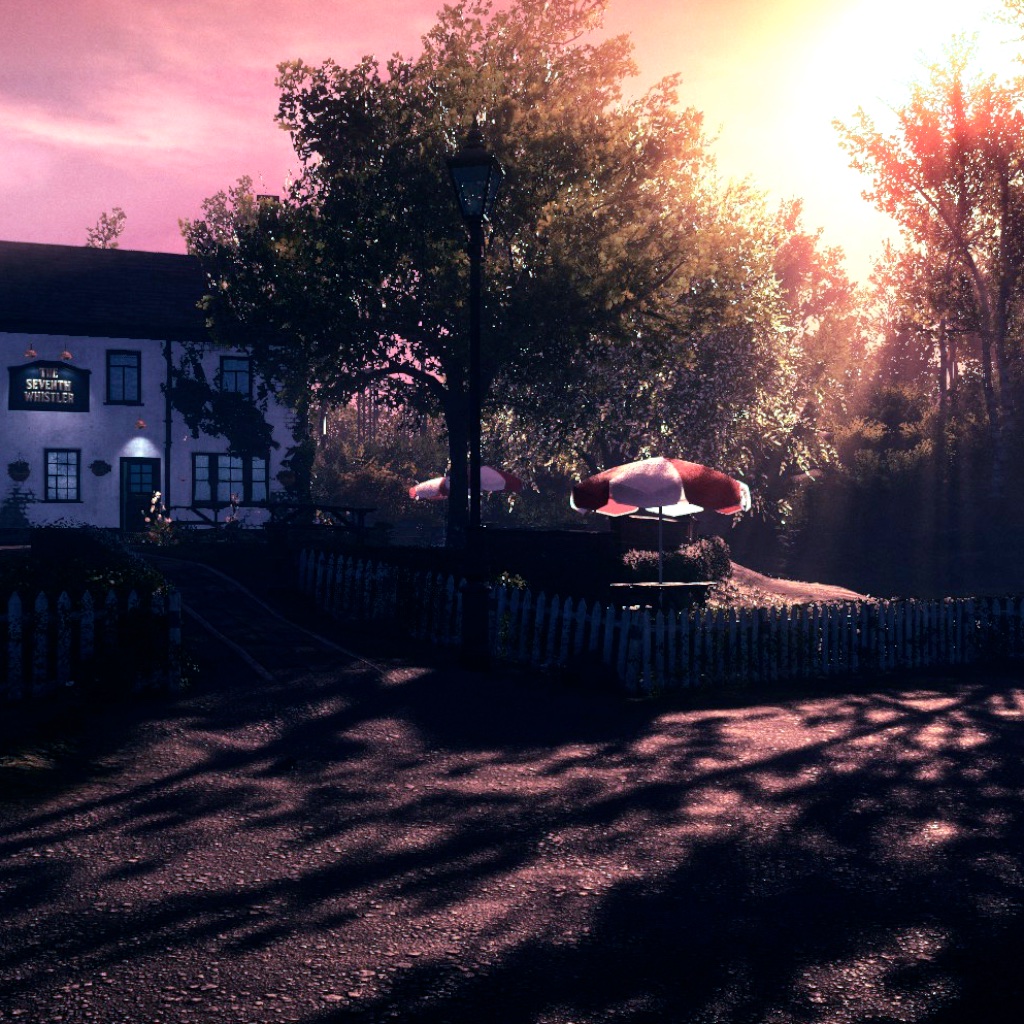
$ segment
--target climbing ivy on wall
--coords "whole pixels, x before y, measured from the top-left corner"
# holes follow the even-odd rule
[[[217,381],[210,382],[201,363],[201,349],[188,349],[179,366],[171,367],[170,384],[171,406],[181,413],[193,437],[197,438],[202,434],[223,437],[227,440],[230,452],[234,454],[250,454],[263,453],[280,446],[273,436],[273,429],[266,419],[268,393],[266,387],[257,385],[255,397],[251,398],[244,394],[222,390]]]

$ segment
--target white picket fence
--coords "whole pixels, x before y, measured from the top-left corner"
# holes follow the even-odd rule
[[[958,666],[989,660],[1024,656],[1024,603],[1020,598],[994,599],[895,600],[734,609],[699,608],[655,613],[646,609],[628,609],[497,586],[490,593],[490,641],[492,654],[500,660],[537,667],[561,668],[583,676],[613,676],[632,693],[697,686],[748,685]],[[339,619],[399,623],[418,639],[446,646],[460,642],[461,584],[452,577],[404,572],[393,566],[305,550],[300,560],[300,585],[322,609]]]
[[[113,589],[97,600],[88,591],[75,603],[65,591],[55,598],[42,593],[26,603],[18,593],[11,594],[5,603],[6,613],[0,616],[0,701],[43,695],[54,690],[76,685],[83,672],[94,677],[111,671],[120,658],[134,659],[125,669],[133,678],[133,689],[175,687],[181,683],[181,600],[177,591],[140,596],[134,589],[121,600]],[[148,623],[140,622],[140,616],[153,620]]]

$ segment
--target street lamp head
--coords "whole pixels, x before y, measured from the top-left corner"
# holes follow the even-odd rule
[[[455,155],[447,158],[446,162],[463,218],[470,227],[490,220],[498,191],[504,176],[504,171],[495,157],[487,151],[479,125],[475,121],[463,145]]]

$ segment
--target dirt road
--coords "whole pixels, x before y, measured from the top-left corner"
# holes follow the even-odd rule
[[[0,1021],[135,1024],[202,1022],[514,1022],[520,1024],[999,1022],[1019,1019],[1024,922],[1024,684],[1020,678],[908,681],[903,690],[648,704],[567,689],[552,680],[525,675],[474,675],[349,654],[285,623],[224,582],[198,571],[181,572],[194,652],[205,668],[190,691],[125,710],[81,717],[77,770],[57,776],[28,799],[0,803]]]

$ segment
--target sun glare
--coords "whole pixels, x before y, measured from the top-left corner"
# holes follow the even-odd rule
[[[847,118],[859,105],[872,110],[900,104],[908,94],[911,84],[925,77],[927,65],[941,61],[951,41],[960,34],[973,40],[977,48],[979,69],[1005,76],[1021,70],[1015,59],[1020,47],[1011,43],[1013,32],[993,19],[992,14],[1002,6],[995,0],[965,6],[960,0],[854,0],[836,7],[836,13],[806,40],[807,61],[793,72],[794,97],[805,112],[812,111],[816,118]]]
[[[974,42],[979,70],[1006,78],[1024,71],[1016,58],[1024,46],[1013,41],[1015,32],[992,17],[1002,6],[999,0],[985,0],[969,6],[958,0],[849,0],[827,7],[827,14],[793,23],[790,53],[794,59],[782,87],[779,134],[798,155],[793,192],[806,198],[809,222],[837,226],[846,239],[877,237],[884,223],[883,234],[891,235],[890,223],[859,197],[867,183],[849,168],[846,154],[840,149],[833,121],[849,122],[862,106],[884,128],[891,110],[905,103],[913,83],[925,80],[928,66],[941,61],[956,36],[967,36]]]

